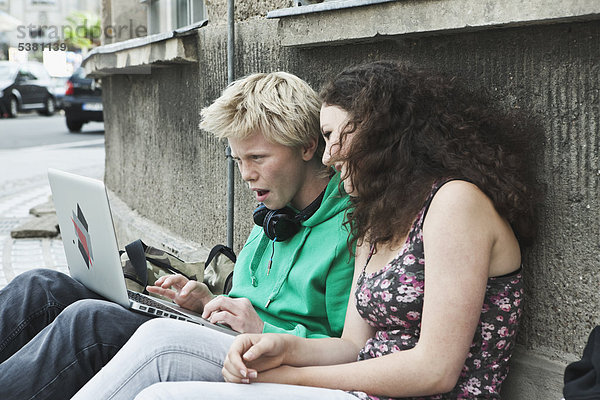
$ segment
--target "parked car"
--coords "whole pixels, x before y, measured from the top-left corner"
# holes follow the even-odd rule
[[[86,77],[83,68],[78,68],[67,82],[65,94],[62,98],[62,107],[65,113],[66,120],[66,124],[70,132],[80,132],[84,123],[92,121],[103,122],[103,109],[100,84],[93,79]]]
[[[62,104],[62,100],[65,94],[67,87],[67,83],[68,77],[53,77],[53,92],[56,103],[56,109],[59,110],[63,108]]]
[[[53,94],[53,83],[52,79],[42,64],[38,62],[33,62],[19,63],[7,61],[0,61],[0,116],[7,115],[13,118],[17,117],[18,112],[37,111],[41,114],[49,116],[54,114],[56,110],[56,101]]]

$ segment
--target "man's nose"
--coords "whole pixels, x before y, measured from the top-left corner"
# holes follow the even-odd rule
[[[256,171],[252,168],[247,166],[241,165],[239,165],[241,176],[244,181],[249,182],[255,180],[256,180]]]

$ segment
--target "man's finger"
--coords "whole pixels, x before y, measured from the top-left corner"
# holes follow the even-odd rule
[[[189,280],[183,287],[178,294],[182,297],[186,297],[198,287],[198,282]]]
[[[208,303],[208,309],[212,312],[220,310],[224,310],[229,312],[234,315],[243,315],[243,313],[248,307],[253,309],[252,305],[248,300],[244,298],[236,299],[225,296],[219,296]]]
[[[235,328],[239,328],[239,324],[237,323],[239,320],[237,317],[227,311],[219,311],[211,314],[208,320],[212,323],[217,324],[225,324],[229,326],[233,329],[239,332],[244,333]]]
[[[181,275],[177,274],[178,275],[171,275],[165,278],[161,285],[164,288],[169,288],[172,286],[176,286],[174,287],[180,288],[185,285],[188,281],[186,278]]]
[[[160,286],[168,276],[164,275],[166,276],[162,276],[157,279],[154,284],[157,286]]]
[[[174,300],[177,295],[178,294],[174,291],[169,289],[165,289],[161,287],[157,286],[147,286],[146,288],[149,292],[161,295],[169,298],[173,300]]]
[[[212,313],[221,309],[227,309],[224,305],[224,300],[228,297],[224,296],[217,296],[205,305],[204,310],[202,316],[203,318],[208,319]]]

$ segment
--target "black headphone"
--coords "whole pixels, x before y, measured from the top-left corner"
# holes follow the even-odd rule
[[[315,200],[304,209],[297,213],[288,206],[278,210],[270,210],[264,204],[260,204],[253,212],[253,218],[256,225],[263,227],[264,232],[269,239],[276,241],[285,241],[293,237],[300,229],[302,222],[310,218],[317,210],[320,206],[325,193],[325,189]]]

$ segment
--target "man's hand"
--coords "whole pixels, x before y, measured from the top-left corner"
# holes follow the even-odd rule
[[[199,313],[203,312],[205,305],[215,297],[204,283],[190,280],[180,274],[174,275],[164,276],[158,279],[153,286],[148,286],[147,290],[152,293],[158,294],[172,299],[178,305],[185,308]]]
[[[245,298],[231,298],[224,296],[218,296],[204,306],[203,317],[213,323],[226,324],[234,330],[241,333],[262,333],[264,325],[264,323],[257,314],[249,300]]]

